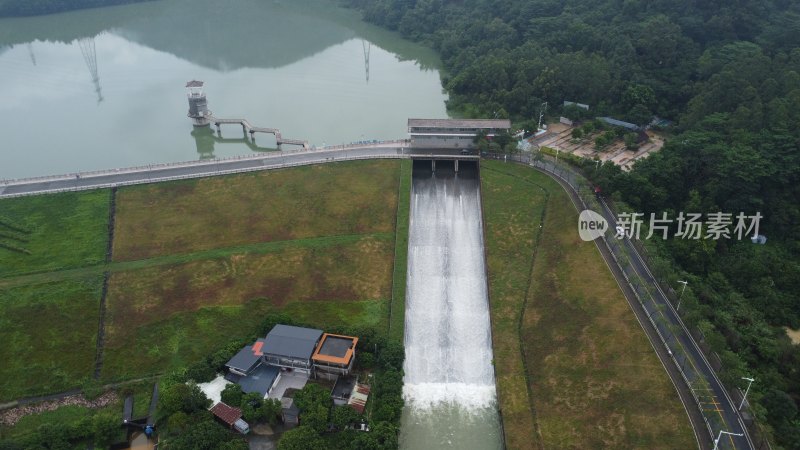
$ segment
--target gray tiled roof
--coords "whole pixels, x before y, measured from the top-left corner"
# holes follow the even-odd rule
[[[260,366],[255,370],[246,376],[239,379],[238,383],[246,394],[256,392],[263,396],[265,396],[275,381],[279,373],[279,369],[273,366],[264,364]]]
[[[290,326],[279,324],[272,329],[265,338],[262,350],[264,354],[303,359],[310,359],[322,334],[322,330]]]
[[[260,360],[260,356],[254,355],[252,348],[253,347],[248,345],[243,348],[232,358],[226,363],[226,367],[233,368],[245,373],[249,372]]]
[[[507,129],[511,127],[510,120],[506,119],[422,119],[408,118],[408,127],[446,128],[486,128]]]

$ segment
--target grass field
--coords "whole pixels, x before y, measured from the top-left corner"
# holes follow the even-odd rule
[[[410,196],[412,168],[412,161],[404,160],[401,164],[401,175],[398,192],[398,204],[396,220],[395,246],[392,295],[390,309],[391,313],[389,327],[389,336],[402,342],[404,337],[405,303],[407,276],[408,244],[408,239],[410,212]]]
[[[66,193],[29,197],[2,199],[0,203],[0,277],[36,272],[42,272],[100,264],[104,262],[107,243],[108,211],[111,191],[100,190],[80,193]],[[18,251],[8,249],[15,247]]]
[[[77,386],[90,377],[94,368],[95,342],[98,326],[99,303],[102,278],[89,279],[25,286],[0,291],[0,379],[0,402],[22,397],[61,391]]]
[[[394,231],[395,221],[399,161],[360,161],[345,163],[306,166],[285,170],[260,172],[229,177],[216,177],[126,188],[118,193],[117,218],[114,245],[114,261],[143,259],[161,255],[189,253],[207,249],[233,247],[251,243],[292,240],[312,237],[372,233],[390,233]]]
[[[107,305],[103,381],[123,381],[143,374],[160,373],[195,361],[235,338],[250,335],[269,312],[283,311],[300,320],[323,328],[344,323],[387,329],[392,286],[401,162],[395,161],[361,161],[125,188],[118,190],[114,261],[104,264],[110,191],[95,191],[0,200],[0,233],[24,242],[29,254],[0,248],[0,354],[0,401],[61,391],[80,386],[93,372],[103,271],[111,272]]]
[[[103,380],[117,380],[162,372],[194,362],[230,340],[251,334],[268,312],[283,311],[304,322],[323,328],[344,323],[387,328],[395,245],[395,232],[401,162],[393,161],[366,161],[179,182],[120,190],[118,195],[114,255],[109,286]]]
[[[297,240],[297,245],[264,254],[239,253],[227,257],[113,273],[110,281],[106,327],[106,344],[103,379],[115,380],[160,372],[193,362],[234,338],[250,335],[267,313],[282,310],[290,313],[298,319],[323,328],[344,323],[380,326],[386,328],[388,301],[390,297],[394,240],[392,234],[366,235],[352,243],[305,247]]]
[[[581,241],[576,233],[577,212],[562,188],[546,176],[525,167],[497,162],[483,162],[482,173],[494,339],[499,391],[508,448],[694,448],[696,444],[687,416],[667,375],[594,244]],[[502,359],[520,360],[512,344],[520,343],[526,366]],[[543,225],[541,236],[536,240],[538,224]],[[531,272],[531,256],[536,250],[536,258]],[[527,410],[522,399],[530,400]]]
[[[482,196],[486,231],[485,240],[489,273],[490,303],[492,322],[494,360],[507,446],[512,449],[536,448],[536,444],[531,435],[535,434],[536,424],[523,363],[519,331],[519,326],[530,281],[530,270],[533,257],[533,252],[547,199],[547,191],[533,184],[517,182],[505,174],[489,169],[493,166],[482,166],[481,178]]]

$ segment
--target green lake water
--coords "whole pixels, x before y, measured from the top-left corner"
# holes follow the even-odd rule
[[[232,2],[201,0],[161,0],[154,2],[79,11],[38,17],[0,20],[0,121],[3,125],[0,179],[14,178],[248,154],[276,147],[272,135],[257,135],[256,146],[243,142],[240,126],[223,127],[221,139],[206,131],[192,133],[184,85],[189,79],[205,80],[209,107],[218,118],[247,118],[253,125],[280,129],[284,137],[307,140],[312,145],[348,143],[357,140],[406,138],[406,120],[410,117],[447,118],[436,55],[429,49],[401,40],[397,35],[362,23],[354,12],[338,8],[323,0],[243,0]]]

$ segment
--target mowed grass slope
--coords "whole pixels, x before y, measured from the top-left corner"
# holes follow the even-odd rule
[[[530,279],[530,270],[533,259],[533,252],[547,198],[545,190],[533,184],[516,182],[506,174],[493,170],[488,166],[482,166],[481,178],[482,196],[486,232],[485,241],[489,272],[490,308],[492,319],[493,349],[498,391],[507,447],[513,449],[537,448],[533,435],[536,428],[522,357],[519,328]]]
[[[499,336],[510,336],[515,308],[519,308],[521,298],[527,299],[521,322],[521,341],[527,369],[528,389],[522,390],[518,365],[506,364],[516,375],[507,375],[513,382],[504,382],[498,366],[500,400],[506,422],[506,437],[510,448],[695,448],[696,443],[685,411],[672,384],[594,243],[581,241],[577,233],[577,212],[563,189],[547,176],[526,167],[496,162],[484,162],[482,175],[491,291],[496,363],[503,364],[499,357],[512,351],[499,342]],[[539,187],[547,192],[541,239],[531,241],[532,234],[521,230],[538,227],[537,210],[530,204],[543,201]],[[523,414],[518,399],[523,398],[529,388],[534,413]],[[527,293],[521,281],[523,273],[530,274],[532,283]],[[534,417],[539,433],[524,427],[528,417]],[[532,272],[529,257],[535,249],[537,253]],[[524,192],[530,193],[530,199],[520,199]],[[514,251],[514,240],[521,249]]]
[[[100,264],[104,262],[108,236],[107,232],[110,196],[109,189],[87,192],[74,192],[28,197],[0,199],[0,278],[24,273],[52,271]],[[15,248],[22,251],[13,251],[3,245]]]
[[[394,232],[399,162],[395,161],[360,161],[299,167],[288,170],[269,171],[226,177],[218,177],[133,187],[120,190],[117,205],[117,221],[113,255],[116,261],[142,259],[161,255],[186,253],[214,248],[231,247],[250,243],[299,239],[311,237],[383,232]]]
[[[47,274],[57,274],[84,267],[103,267],[107,245],[110,190],[58,194],[0,200],[0,402],[18,398],[57,392],[76,387],[91,376],[94,362],[102,279],[100,271],[55,281]],[[20,275],[36,273],[37,280],[8,283]]]
[[[284,311],[303,321],[322,328],[342,324],[387,327],[395,243],[395,230],[400,166],[398,161],[368,161],[334,164],[123,189],[118,193],[114,260],[135,261],[136,268],[113,271],[109,287],[103,379],[115,380],[162,372],[194,362],[235,338],[249,336],[268,312]],[[185,255],[173,262],[164,259],[169,253]]]
[[[28,396],[57,392],[76,387],[89,378],[93,372],[102,278],[83,279],[18,287],[0,291],[0,377],[0,402]]]

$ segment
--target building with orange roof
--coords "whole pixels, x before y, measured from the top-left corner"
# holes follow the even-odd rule
[[[321,338],[312,357],[315,369],[321,371],[339,375],[348,375],[352,369],[353,363],[355,359],[355,349],[359,339],[356,337],[324,333]]]

